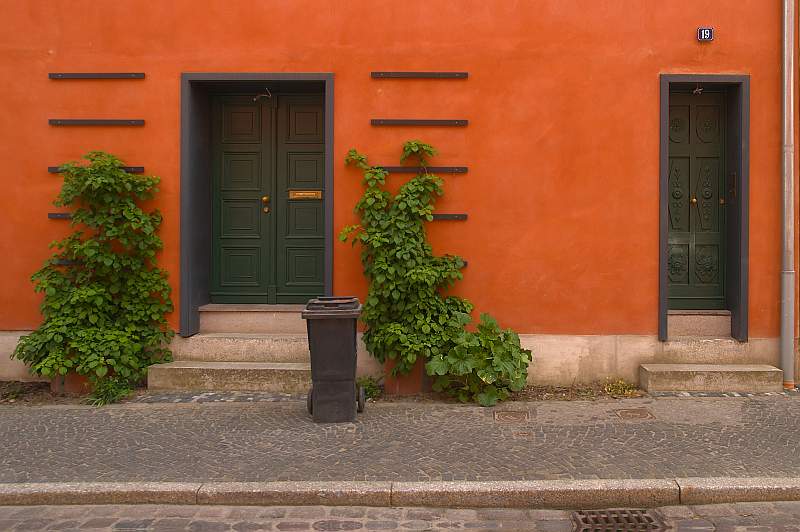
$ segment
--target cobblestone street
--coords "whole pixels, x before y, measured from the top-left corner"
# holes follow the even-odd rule
[[[609,479],[732,476],[800,476],[800,398],[794,396],[740,398],[652,398],[594,401],[509,403],[493,408],[434,403],[371,403],[355,424],[318,425],[311,422],[303,401],[122,404],[103,408],[83,406],[0,406],[0,440],[5,444],[0,460],[0,482],[268,481],[279,480],[389,480],[393,481],[464,480]]]
[[[133,530],[219,532],[231,530],[239,532],[263,530],[289,531],[300,530],[433,530],[450,529],[481,530],[517,530],[551,532],[567,532],[574,529],[570,512],[554,510],[395,508],[329,507],[155,506],[60,506],[0,507],[0,530]],[[669,529],[701,531],[708,530],[745,531],[800,530],[800,502],[778,502],[774,503],[745,503],[696,506],[662,507],[651,512]]]

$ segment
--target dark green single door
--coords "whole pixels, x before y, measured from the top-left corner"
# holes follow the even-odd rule
[[[669,109],[669,192],[668,219],[669,223],[668,246],[669,309],[725,309],[725,252],[723,248],[725,236],[725,207],[724,169],[725,121],[724,97],[721,93],[703,92],[702,94],[682,93],[671,93]]]
[[[218,303],[302,303],[324,293],[324,126],[322,95],[278,95],[253,101],[253,95],[227,95],[214,97],[212,129],[213,167],[212,185],[213,223],[211,301]]]

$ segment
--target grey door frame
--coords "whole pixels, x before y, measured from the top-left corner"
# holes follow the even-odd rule
[[[211,169],[209,89],[212,83],[216,89],[223,83],[301,81],[322,82],[324,86],[325,193],[323,200],[325,225],[324,266],[325,295],[332,295],[333,251],[333,121],[334,73],[181,73],[180,187],[180,335],[186,337],[199,332],[199,307],[209,302],[211,259]]]
[[[726,255],[727,266],[733,274],[726,278],[726,291],[731,312],[731,336],[743,342],[748,340],[749,239],[749,144],[750,122],[750,75],[698,74],[661,74],[660,79],[660,173],[659,200],[659,275],[658,336],[661,341],[668,341],[667,323],[668,317],[668,239],[669,161],[669,100],[670,90],[676,88],[692,88],[698,86],[709,88],[724,89],[728,90],[729,116],[733,113],[734,120],[728,122],[728,128],[737,135],[728,146],[735,151],[728,157],[736,168],[735,187],[737,201],[729,206],[736,209],[726,228],[728,241],[737,243],[734,256]]]

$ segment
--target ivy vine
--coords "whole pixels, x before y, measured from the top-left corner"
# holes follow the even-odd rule
[[[173,310],[166,273],[156,266],[156,255],[163,243],[156,233],[163,218],[158,211],[145,211],[139,203],[152,199],[157,190],[158,178],[125,172],[122,161],[112,155],[95,151],[85,155],[88,164],[69,163],[62,166],[63,185],[54,205],[73,208],[70,235],[50,245],[57,250],[32,277],[36,292],[44,294],[41,306],[43,322],[34,332],[21,338],[12,356],[27,363],[32,373],[50,378],[72,372],[87,376],[95,388],[95,404],[115,401],[143,378],[149,365],[171,359],[168,344],[173,334],[164,316]]]
[[[366,326],[364,341],[369,351],[381,362],[394,361],[393,374],[407,374],[420,357],[425,360],[427,374],[434,376],[434,390],[451,393],[463,401],[475,400],[484,405],[492,405],[525,386],[531,351],[521,348],[518,335],[510,330],[502,330],[492,317],[483,313],[475,331],[469,330],[473,305],[465,299],[444,292],[462,277],[463,258],[453,255],[435,256],[427,238],[424,222],[432,220],[434,200],[443,194],[443,179],[427,171],[428,160],[438,152],[430,145],[416,139],[403,144],[400,163],[412,158],[422,168],[421,172],[402,185],[395,195],[385,189],[388,172],[381,167],[369,165],[367,157],[354,149],[349,150],[345,161],[363,170],[365,191],[355,208],[361,224],[344,227],[339,240],[360,244],[362,265],[369,284],[368,295],[363,307],[362,320]]]

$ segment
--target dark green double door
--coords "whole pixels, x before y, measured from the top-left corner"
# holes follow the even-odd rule
[[[725,121],[724,94],[708,92],[699,93],[670,93],[669,118],[669,133],[668,276],[669,282],[668,303],[669,309],[727,309],[725,294],[725,220],[726,198],[724,165]]]
[[[301,303],[324,293],[324,152],[323,95],[276,95],[257,99],[251,94],[216,96],[213,101],[212,136],[213,163],[212,188],[213,252],[211,301],[218,303],[259,303],[266,304]]]

